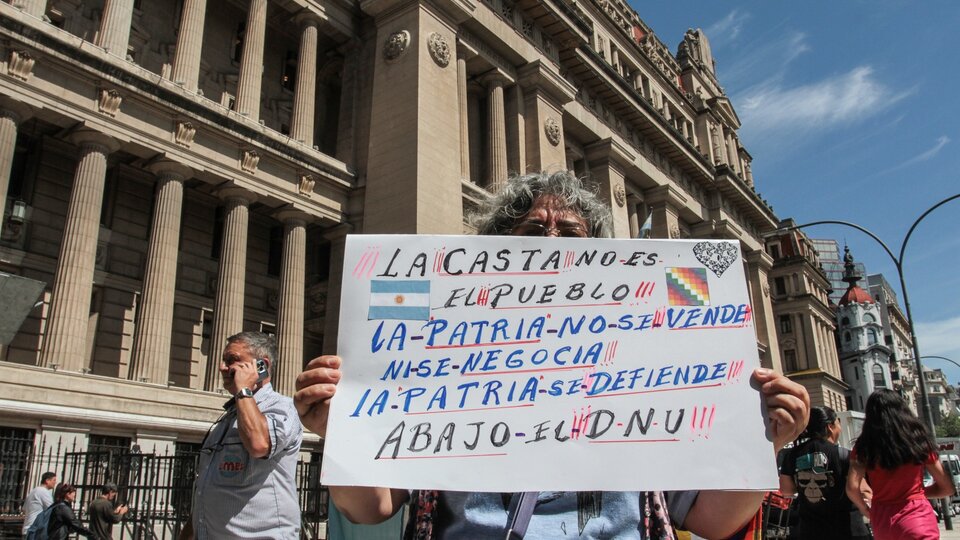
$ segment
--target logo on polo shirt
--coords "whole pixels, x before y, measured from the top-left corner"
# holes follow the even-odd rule
[[[243,472],[245,466],[241,453],[225,453],[221,462],[219,465],[219,472],[221,476],[228,478],[233,478]]]

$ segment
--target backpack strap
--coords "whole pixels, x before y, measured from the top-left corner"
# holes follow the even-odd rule
[[[539,492],[524,492],[520,493],[516,493],[512,496],[510,506],[508,513],[507,527],[505,536],[506,540],[521,540],[523,539],[535,508]]]

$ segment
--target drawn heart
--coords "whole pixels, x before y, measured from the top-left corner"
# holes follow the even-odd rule
[[[700,242],[694,245],[693,251],[698,261],[703,264],[719,277],[738,259],[739,250],[732,243],[728,242],[713,243],[711,242]]]

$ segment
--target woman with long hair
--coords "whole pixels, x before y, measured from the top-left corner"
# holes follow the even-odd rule
[[[93,532],[83,526],[76,517],[71,507],[76,498],[77,488],[69,483],[61,483],[56,488],[54,494],[54,508],[48,526],[48,539],[53,540],[66,540],[73,531],[87,538],[95,538]]]
[[[953,494],[953,487],[939,460],[933,440],[923,423],[914,415],[897,393],[891,390],[883,389],[874,392],[867,401],[862,432],[854,446],[846,487],[848,496],[863,513],[869,513],[876,540],[913,539],[939,539],[940,535],[936,516],[928,499],[946,497]],[[873,497],[869,508],[859,489],[860,482],[865,476],[873,491]],[[933,476],[934,484],[923,487],[923,472],[925,468]]]
[[[785,450],[780,479],[780,490],[786,497],[797,496],[799,515],[797,530],[799,539],[836,540],[848,540],[866,534],[861,517],[850,515],[854,508],[846,493],[845,486],[850,463],[850,451],[837,445],[841,430],[840,421],[835,411],[828,407],[813,407],[805,430],[790,449]],[[852,518],[860,519],[860,526],[856,531],[852,528],[855,523]]]

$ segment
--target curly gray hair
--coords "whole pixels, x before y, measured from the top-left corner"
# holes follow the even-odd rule
[[[598,197],[595,193],[584,187],[582,181],[568,171],[551,173],[539,172],[509,178],[499,191],[483,202],[477,212],[472,216],[471,221],[480,235],[509,235],[517,220],[528,212],[537,198],[543,195],[554,195],[562,201],[565,207],[576,211],[587,223],[591,237],[603,238],[612,237],[612,217],[609,209]]]

